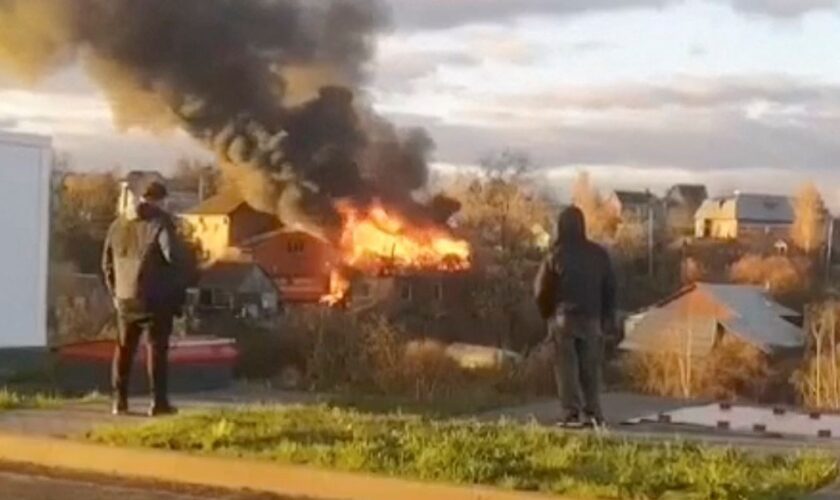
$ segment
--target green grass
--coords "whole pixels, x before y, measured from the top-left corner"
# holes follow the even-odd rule
[[[832,481],[837,476],[837,463],[823,455],[759,456],[731,449],[711,448],[685,443],[663,444],[643,444],[584,434],[565,433],[536,426],[431,420],[415,416],[379,416],[326,407],[284,409],[269,408],[189,414],[132,428],[111,428],[96,430],[88,436],[95,442],[119,446],[144,447],[238,457],[246,457],[432,481],[498,486],[503,488],[564,494],[587,498],[657,499],[662,498],[769,499],[797,498]]]
[[[104,401],[104,397],[95,393],[79,398],[75,398],[71,399],[56,395],[47,393],[40,393],[18,392],[5,388],[0,390],[0,411],[27,409],[57,409],[70,402],[81,402],[83,403]]]

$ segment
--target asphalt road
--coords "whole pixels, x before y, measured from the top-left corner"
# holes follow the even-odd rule
[[[0,500],[67,500],[71,499],[102,500],[118,499],[123,500],[288,500],[276,496],[251,493],[228,492],[199,488],[169,486],[88,476],[84,477],[61,472],[39,469],[15,467],[0,465]]]

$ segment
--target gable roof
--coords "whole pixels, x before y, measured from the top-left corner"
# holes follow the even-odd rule
[[[689,205],[692,205],[698,207],[708,198],[708,194],[706,186],[701,184],[678,184],[671,187],[668,192],[668,198],[672,201],[681,201]]]
[[[767,353],[778,349],[800,348],[805,344],[802,330],[783,318],[788,317],[797,317],[801,315],[771,300],[762,289],[754,286],[711,284],[700,283],[689,287],[660,303],[653,308],[634,317],[629,324],[631,328],[622,344],[623,349],[645,351],[659,351],[670,348],[664,346],[662,334],[670,335],[675,330],[690,332],[688,339],[677,343],[691,342],[691,352],[699,354],[708,353],[714,346],[718,327]],[[691,315],[685,308],[685,300],[696,294],[702,294],[705,299],[714,305],[715,313],[706,308]]]
[[[793,223],[795,217],[792,199],[788,197],[775,195],[757,194],[738,194],[731,196],[706,200],[701,206],[696,215],[697,219],[734,219],[740,221],[775,223]]]
[[[246,202],[239,194],[232,190],[227,190],[208,198],[192,208],[183,213],[185,215],[229,215]]]
[[[644,191],[629,191],[617,190],[613,192],[615,196],[622,205],[644,205],[656,200],[655,196],[652,193]]]
[[[264,271],[256,264],[252,262],[221,261],[215,263],[202,271],[199,283],[199,288],[210,288],[237,289],[242,287],[250,277],[257,273],[265,275]],[[266,276],[267,280],[271,279]]]

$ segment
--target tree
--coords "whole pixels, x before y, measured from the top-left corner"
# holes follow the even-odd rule
[[[807,253],[811,253],[819,249],[826,242],[826,218],[827,212],[823,199],[815,185],[810,182],[801,187],[795,198],[794,204],[795,220],[791,232],[794,243],[801,249]]]
[[[100,174],[82,173],[61,173],[60,179],[57,183],[52,209],[51,232],[53,260],[70,262],[82,273],[98,273],[102,247],[109,227],[115,216],[119,191],[118,183],[115,175],[111,173]]]
[[[478,281],[473,299],[473,306],[478,315],[492,325],[497,346],[511,347],[515,342],[515,335],[527,329],[535,317],[528,315],[532,312],[531,284],[543,254],[542,247],[550,218],[548,207],[541,198],[533,194],[526,183],[523,175],[529,162],[524,155],[507,152],[486,161],[488,166],[484,175],[461,179],[450,188],[448,194],[462,203],[462,209],[458,216],[459,228],[467,234],[474,248]]]
[[[572,203],[582,210],[586,219],[588,236],[595,241],[610,242],[615,236],[621,218],[615,212],[604,200],[596,187],[592,183],[588,172],[582,171],[578,176],[572,188]]]

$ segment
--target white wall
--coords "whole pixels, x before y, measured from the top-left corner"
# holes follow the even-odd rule
[[[17,347],[38,347],[47,346],[46,319],[49,209],[52,156],[49,139],[35,136],[0,133],[0,348]]]

